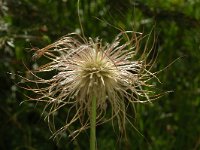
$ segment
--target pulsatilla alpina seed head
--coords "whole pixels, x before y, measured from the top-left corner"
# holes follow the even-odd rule
[[[23,78],[28,82],[33,82],[36,86],[27,88],[37,94],[37,98],[30,98],[30,99],[47,103],[45,109],[48,112],[47,115],[48,122],[51,123],[51,119],[60,108],[64,107],[68,112],[66,116],[66,124],[54,133],[54,137],[66,130],[77,121],[80,121],[81,127],[74,130],[74,131],[69,134],[74,137],[80,132],[90,126],[88,117],[90,114],[91,102],[94,96],[97,100],[97,125],[101,124],[109,120],[113,120],[117,117],[117,122],[119,126],[119,129],[123,131],[125,123],[128,119],[126,112],[129,105],[134,105],[135,102],[147,102],[158,97],[154,95],[155,96],[151,97],[153,92],[143,88],[153,86],[148,84],[148,81],[153,78],[156,78],[155,74],[150,72],[146,59],[149,57],[145,55],[146,47],[140,58],[136,60],[136,55],[138,55],[139,47],[139,41],[143,38],[140,33],[138,37],[135,32],[121,32],[111,44],[105,44],[100,40],[98,38],[94,40],[90,39],[88,40],[75,34],[70,34],[49,45],[44,48],[40,49],[35,53],[34,58],[45,57],[50,61],[30,73],[33,75],[34,79]],[[41,73],[48,73],[54,71],[53,76],[49,79],[44,79],[38,75]],[[125,37],[127,37],[128,41],[123,43]],[[131,38],[127,35],[131,33]]]

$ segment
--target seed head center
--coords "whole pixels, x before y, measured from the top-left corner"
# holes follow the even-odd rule
[[[114,65],[106,58],[100,58],[94,59],[95,58],[85,61],[85,62],[81,69],[81,73],[80,71],[82,78],[82,82],[83,80],[85,81],[87,80],[89,84],[90,88],[92,86],[101,85],[106,86],[104,85],[108,83],[108,80],[112,80],[112,77],[115,72],[113,68]]]

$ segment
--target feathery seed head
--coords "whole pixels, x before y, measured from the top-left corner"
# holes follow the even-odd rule
[[[36,70],[31,72],[35,79],[25,79],[29,82],[36,83],[37,88],[28,88],[40,97],[36,99],[32,98],[32,100],[47,102],[45,109],[49,108],[47,117],[49,122],[52,115],[62,107],[68,108],[68,113],[73,112],[74,114],[73,108],[77,112],[70,118],[68,114],[67,118],[66,125],[61,128],[54,133],[54,137],[70,127],[75,121],[80,121],[83,126],[75,130],[70,136],[75,136],[81,131],[89,127],[89,122],[85,115],[90,115],[90,110],[92,98],[94,95],[97,99],[97,125],[116,117],[117,117],[120,130],[124,130],[125,122],[128,118],[126,115],[127,106],[136,102],[147,102],[141,100],[140,97],[145,97],[149,102],[152,91],[142,89],[150,85],[146,82],[156,76],[147,69],[146,56],[135,61],[135,57],[139,48],[139,41],[141,40],[136,38],[136,33],[132,32],[133,36],[132,38],[123,44],[121,44],[122,38],[123,35],[127,36],[129,32],[123,32],[117,36],[113,43],[103,45],[102,41],[98,39],[93,40],[91,39],[87,40],[75,34],[71,34],[66,36],[42,49],[38,50],[34,56],[39,57],[43,56],[51,60],[46,64],[41,66]],[[37,75],[38,71],[40,73],[46,72],[54,70],[57,71],[53,77],[47,80],[42,78]],[[108,109],[112,112],[107,114]],[[43,84],[43,88],[39,86]]]

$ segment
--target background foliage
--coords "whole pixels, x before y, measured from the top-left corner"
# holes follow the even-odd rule
[[[92,0],[85,0],[80,2],[80,16],[85,35],[89,37],[100,37],[107,41],[111,41],[119,31],[113,27],[115,27],[142,32],[148,35],[154,26],[155,33],[158,37],[156,43],[157,50],[159,54],[153,70],[161,70],[172,62],[177,58],[182,57],[158,75],[163,84],[158,84],[159,88],[165,91],[169,90],[173,90],[173,92],[161,98],[152,104],[144,105],[137,105],[137,119],[133,122],[139,133],[131,127],[127,127],[127,133],[128,140],[121,138],[117,132],[113,132],[111,123],[105,124],[97,128],[98,150],[144,150],[177,150],[181,149],[196,150],[200,149],[200,66],[200,4],[199,0],[157,0],[142,0],[138,1],[130,0]],[[75,32],[80,32],[80,25],[78,20],[77,7],[77,1],[68,0],[0,0],[0,107],[0,150],[57,150],[72,149],[76,150],[88,149],[89,139],[87,131],[82,134],[72,143],[65,133],[59,143],[49,138],[51,134],[46,123],[41,115],[42,110],[42,106],[31,103],[19,104],[26,99],[23,95],[27,92],[17,87],[15,84],[19,79],[13,74],[26,74],[25,63],[28,68],[34,68],[38,62],[32,60],[33,51],[29,50],[34,47],[41,48],[68,33]],[[63,124],[62,114],[56,117],[56,121]],[[13,73],[10,76],[7,72]]]

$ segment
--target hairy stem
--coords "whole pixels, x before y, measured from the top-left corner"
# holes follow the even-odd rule
[[[95,150],[96,148],[96,97],[94,96],[92,100],[91,112],[90,121],[90,150]]]

